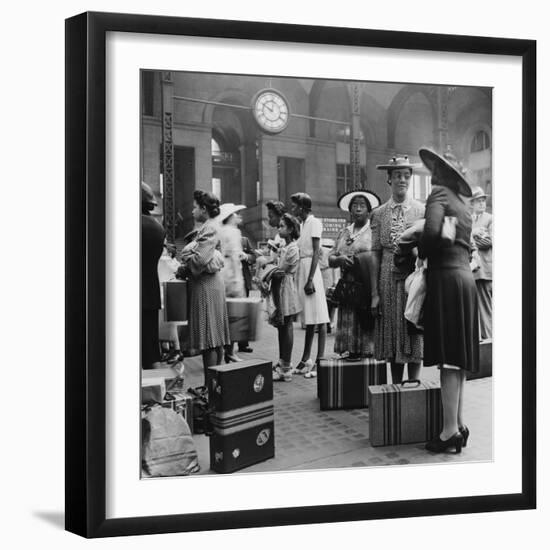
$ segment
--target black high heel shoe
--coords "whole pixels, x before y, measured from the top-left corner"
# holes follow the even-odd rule
[[[464,449],[467,445],[467,443],[470,433],[468,427],[464,425],[464,426],[459,427],[460,434],[462,435],[463,439],[463,445]]]
[[[454,447],[456,455],[461,453],[464,442],[462,434],[459,432],[448,439],[444,441],[438,436],[438,437],[427,443],[425,447],[428,451],[436,453],[442,453],[447,451],[447,449]]]

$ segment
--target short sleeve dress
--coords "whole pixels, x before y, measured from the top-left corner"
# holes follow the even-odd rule
[[[318,265],[315,271],[313,281],[315,292],[310,295],[306,295],[304,289],[308,279],[313,255],[313,247],[312,238],[321,238],[323,229],[321,221],[310,214],[301,225],[300,237],[297,242],[299,250],[300,260],[297,279],[297,288],[298,296],[302,312],[302,320],[305,325],[315,325],[329,322],[328,308],[326,298],[321,272]]]
[[[407,297],[404,286],[405,280],[411,271],[395,266],[393,258],[396,247],[396,243],[403,231],[424,216],[424,207],[420,202],[410,199],[403,203],[396,203],[391,199],[373,211],[371,218],[372,242],[372,250],[382,250],[382,255],[380,264],[379,283],[379,289],[381,316],[377,320],[375,328],[375,355],[378,360],[400,363],[418,363],[422,360],[423,352],[423,340],[421,334],[409,334],[404,314]]]
[[[338,314],[334,350],[338,354],[348,352],[352,355],[361,356],[372,356],[374,349],[374,330],[366,330],[361,326],[358,309],[341,303],[338,307]],[[364,227],[355,232],[354,224],[345,228],[338,237],[331,255],[354,255],[365,252],[371,252],[371,233],[370,224],[368,220]],[[353,270],[342,271],[342,278],[356,280]]]
[[[285,274],[281,281],[280,290],[281,313],[284,317],[293,316],[300,312],[301,308],[296,287],[296,275],[299,265],[299,251],[297,243],[294,241],[285,246],[281,249],[278,266]]]

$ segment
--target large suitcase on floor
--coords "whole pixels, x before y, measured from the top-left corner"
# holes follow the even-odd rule
[[[210,438],[210,468],[219,473],[230,473],[274,457],[274,416],[273,401],[268,401],[231,411],[214,413],[211,417],[213,432]]]
[[[389,384],[369,387],[369,409],[370,439],[372,446],[396,445],[423,442],[431,440],[440,434],[443,423],[443,414],[441,402],[441,392],[439,383],[430,381],[406,381],[401,384]]]
[[[492,341],[491,339],[480,342],[479,347],[479,360],[480,368],[479,372],[473,373],[466,371],[466,379],[471,380],[488,377],[492,377]]]
[[[321,410],[365,408],[369,405],[368,387],[373,385],[387,384],[387,371],[386,362],[376,360],[372,358],[363,358],[356,360],[330,358],[321,360],[318,369],[318,394]]]
[[[219,473],[230,473],[268,459],[274,457],[274,425],[272,363],[264,360],[249,360],[241,362],[209,368],[209,397],[211,409],[211,421],[213,432],[210,438],[210,468]]]

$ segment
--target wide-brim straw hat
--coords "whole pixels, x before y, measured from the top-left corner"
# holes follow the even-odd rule
[[[352,190],[345,193],[340,196],[337,202],[337,206],[341,209],[347,212],[349,211],[350,204],[355,197],[360,196],[364,197],[367,202],[370,206],[371,210],[378,207],[381,203],[379,197],[374,193],[370,191],[362,189],[355,189],[357,190]]]
[[[387,164],[381,164],[376,166],[377,169],[389,171],[397,169],[403,169],[407,168],[411,170],[421,168],[422,165],[419,163],[411,163],[409,157],[405,155],[406,156],[400,157],[395,156],[390,159]]]
[[[422,147],[419,151],[419,155],[422,161],[432,174],[437,166],[440,170],[443,176],[438,183],[445,186],[462,195],[468,197],[472,197],[472,188],[465,177],[465,171],[452,154],[447,153],[442,156],[430,149]]]
[[[221,223],[223,222],[232,215],[246,208],[246,206],[241,204],[237,205],[233,203],[224,203],[220,205],[220,214],[215,219]]]

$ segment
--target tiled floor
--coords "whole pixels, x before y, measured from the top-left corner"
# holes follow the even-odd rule
[[[492,378],[485,378],[466,382],[465,403],[465,414],[471,433],[467,448],[459,455],[451,454],[432,454],[425,451],[424,444],[418,444],[382,447],[372,447],[369,438],[369,409],[320,411],[316,391],[316,380],[294,375],[292,382],[274,382],[275,428],[275,457],[240,471],[256,472],[415,464],[443,462],[492,461]],[[262,329],[259,339],[251,344],[255,352],[241,355],[244,359],[261,358],[272,360],[278,359],[276,330],[267,324]],[[186,359],[186,386],[195,386],[202,383],[202,360],[198,357]],[[208,437],[196,434],[194,438],[198,451],[202,474],[214,474],[209,467]],[[301,354],[305,333],[296,323],[293,362],[298,363]],[[427,380],[437,380],[440,372],[435,368],[423,368],[422,377]],[[333,352],[334,337],[328,335],[326,356]],[[388,380],[392,379],[388,367]]]

